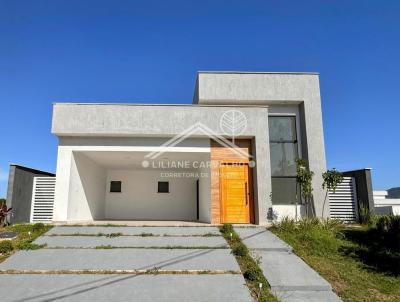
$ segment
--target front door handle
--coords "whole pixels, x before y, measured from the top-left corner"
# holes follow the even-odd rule
[[[245,184],[245,189],[246,201],[246,205],[248,205],[248,186],[246,181]]]

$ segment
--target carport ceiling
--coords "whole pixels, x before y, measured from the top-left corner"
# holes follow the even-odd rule
[[[98,164],[104,168],[111,169],[144,169],[141,163],[145,160],[152,161],[144,156],[150,153],[146,152],[126,151],[74,151],[85,155]],[[154,162],[163,161],[174,162],[183,161],[187,161],[191,163],[195,161],[206,161],[210,160],[210,154],[202,152],[165,152],[157,158],[153,160]]]

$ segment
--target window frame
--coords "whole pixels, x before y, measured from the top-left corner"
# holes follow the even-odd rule
[[[277,117],[278,118],[293,118],[294,122],[294,128],[295,140],[273,140],[269,139],[269,144],[273,143],[278,144],[286,144],[290,143],[296,145],[297,157],[298,159],[301,155],[301,150],[300,146],[299,137],[301,134],[297,131],[299,130],[298,125],[298,117],[296,113],[291,114],[289,113],[287,114],[270,114],[268,115],[268,119]],[[290,176],[272,176],[272,169],[271,172],[271,179],[274,178],[292,179],[296,179],[296,175]],[[298,195],[299,201],[301,204],[301,195],[302,194]],[[272,193],[272,197],[271,201],[273,206],[273,190]],[[284,205],[286,204],[279,203],[277,204],[274,205]],[[297,182],[296,181],[296,191],[298,188]],[[271,169],[272,167],[272,162],[271,164]],[[271,180],[271,184],[272,186],[272,182]]]
[[[293,142],[293,140],[271,140],[270,138],[269,142],[272,143],[293,143],[297,144],[297,148],[299,142],[298,137],[297,120],[297,116],[295,115],[291,115],[287,114],[289,115],[270,115],[269,114],[268,119],[277,117],[278,118],[294,118],[294,131],[296,138]]]

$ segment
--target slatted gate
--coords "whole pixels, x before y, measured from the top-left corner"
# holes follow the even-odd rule
[[[358,217],[358,211],[355,181],[353,177],[344,177],[342,182],[338,185],[335,192],[331,191],[329,192],[330,208],[330,214],[331,218],[336,218],[346,222],[352,222],[357,221]]]
[[[34,177],[32,197],[31,213],[30,222],[48,222],[52,221],[53,217],[54,200],[56,177]]]

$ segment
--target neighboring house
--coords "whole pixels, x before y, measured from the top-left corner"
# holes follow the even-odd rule
[[[390,196],[388,191],[391,190],[391,192],[395,191],[397,190],[390,189],[387,191],[374,191],[373,192],[375,208],[375,212],[376,214],[385,215],[400,215],[400,198],[390,198]]]
[[[53,173],[42,171],[19,165],[14,164],[10,164],[7,195],[7,200],[6,202],[8,207],[12,207],[12,215],[10,219],[12,223],[29,222],[31,221],[32,205],[32,197],[34,182],[35,177],[56,177]]]
[[[194,220],[215,224],[224,222],[265,224],[270,219],[285,216],[304,216],[305,208],[301,205],[296,208],[296,170],[295,159],[300,156],[308,161],[310,170],[314,171],[313,185],[314,205],[312,211],[319,217],[329,217],[329,206],[324,203],[325,193],[322,187],[322,174],[326,168],[319,82],[319,75],[314,73],[198,72],[192,105],[95,104],[79,103],[55,103],[53,109],[52,133],[59,137],[56,186],[54,206],[54,221],[132,220]]]
[[[387,199],[388,198],[400,199],[400,187],[394,187],[396,188],[391,188],[387,190],[388,194],[388,195]]]

